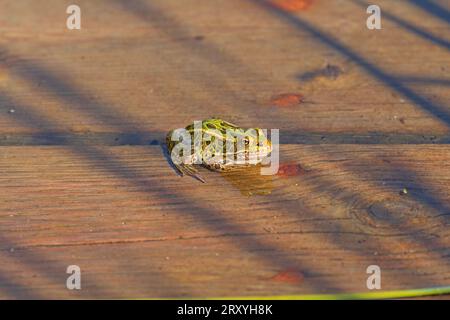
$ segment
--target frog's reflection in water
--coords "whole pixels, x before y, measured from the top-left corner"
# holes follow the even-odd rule
[[[268,175],[261,175],[261,166],[259,163],[258,165],[239,167],[234,168],[228,171],[221,172],[220,174],[234,187],[240,190],[241,194],[247,196],[262,195],[266,195],[271,194],[274,188],[273,184],[274,176]]]

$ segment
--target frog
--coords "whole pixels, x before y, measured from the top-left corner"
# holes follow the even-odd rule
[[[208,119],[192,123],[186,126],[184,132],[189,135],[188,144],[187,149],[190,149],[190,153],[186,156],[182,155],[182,161],[174,161],[172,152],[179,142],[174,136],[174,130],[169,131],[166,137],[166,142],[167,150],[174,164],[181,176],[188,175],[204,183],[207,181],[200,175],[196,167],[198,165],[202,166],[212,171],[218,171],[222,172],[244,167],[260,164],[272,151],[272,144],[262,129],[258,128],[252,128],[244,129],[232,123],[217,117],[213,117]]]

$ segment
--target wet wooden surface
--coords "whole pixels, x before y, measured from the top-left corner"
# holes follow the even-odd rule
[[[148,1],[140,0],[78,1],[82,11],[82,31],[70,31],[65,28],[66,4],[60,1],[8,1],[0,3],[0,34],[0,298],[79,298],[188,297],[322,293],[366,291],[366,267],[375,263],[382,268],[382,289],[405,289],[450,285],[448,217],[450,213],[450,107],[450,28],[447,1],[436,1],[441,10],[412,1],[377,1],[382,9],[382,31],[368,31],[364,1],[290,1],[224,0]],[[281,129],[281,168],[277,176],[262,177],[255,171],[219,175],[204,170],[206,184],[177,176],[164,157],[160,142],[167,131],[215,114],[239,125]],[[82,273],[82,291],[68,291],[65,286],[67,265],[80,265]]]

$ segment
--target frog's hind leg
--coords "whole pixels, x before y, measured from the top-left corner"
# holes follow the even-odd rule
[[[187,175],[191,176],[196,179],[204,183],[206,182],[201,176],[198,172],[198,171],[194,166],[185,164],[178,164],[176,165],[175,165],[182,175]]]

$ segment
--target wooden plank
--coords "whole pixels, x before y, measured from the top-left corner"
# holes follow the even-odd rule
[[[405,289],[449,284],[448,249],[449,182],[450,128],[449,92],[450,25],[425,8],[406,1],[381,1],[383,30],[370,32],[365,26],[366,14],[364,1],[312,1],[308,9],[292,12],[275,5],[277,1],[126,0],[78,1],[83,13],[82,31],[69,31],[65,28],[66,4],[56,0],[1,1],[0,40],[0,298],[83,298],[181,297],[366,291],[366,266],[377,263],[382,269],[382,289]],[[215,114],[245,127],[280,128],[283,166],[278,176],[261,178],[256,170],[222,175],[203,171],[207,184],[176,176],[161,153],[161,141],[167,131]],[[66,266],[76,264],[82,267],[82,291],[72,293],[65,288]],[[299,95],[304,96],[301,103],[290,103]]]
[[[0,11],[10,13],[1,17],[0,62],[0,132],[7,134],[47,132],[79,133],[100,132],[166,132],[173,128],[184,126],[193,120],[218,115],[244,126],[278,128],[295,133],[412,134],[449,135],[449,77],[448,24],[430,16],[427,12],[405,1],[379,1],[382,8],[392,18],[384,17],[382,31],[370,32],[365,26],[366,14],[364,8],[352,1],[332,2],[316,1],[305,11],[281,14],[273,7],[261,5],[262,1],[199,1],[195,0],[143,1],[78,1],[84,13],[82,31],[65,30],[65,4],[55,0],[33,2],[2,1]],[[271,107],[271,97],[286,93],[304,94],[304,103],[288,108]],[[419,34],[400,22],[398,18],[423,31]]]
[[[393,146],[335,145],[284,145],[281,150],[281,175],[261,177],[257,172],[222,175],[205,171],[206,185],[184,176],[179,178],[167,163],[159,147],[130,146],[110,147],[92,146],[0,147],[0,234],[1,264],[0,293],[2,297],[54,298],[59,297],[152,297],[257,295],[366,291],[366,267],[377,263],[382,269],[382,289],[404,289],[449,284],[449,212],[450,148],[445,145],[397,145]],[[66,266],[77,264],[82,268],[82,290],[76,293],[65,290]],[[408,194],[399,194],[405,187]]]

